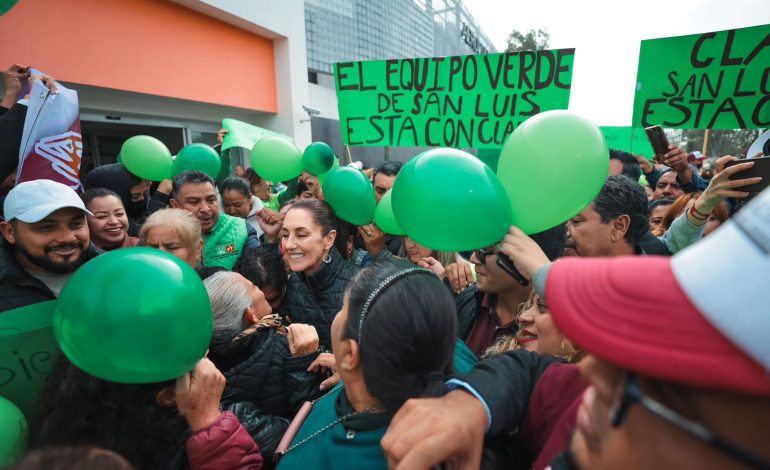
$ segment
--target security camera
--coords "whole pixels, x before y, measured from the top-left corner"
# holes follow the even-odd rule
[[[308,113],[309,116],[317,116],[321,114],[321,110],[311,107],[304,105],[302,105],[303,110]]]

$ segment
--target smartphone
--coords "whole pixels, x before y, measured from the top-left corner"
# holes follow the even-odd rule
[[[645,129],[647,137],[656,155],[656,161],[662,162],[663,157],[669,150],[669,143],[662,127],[658,125],[647,127]]]
[[[522,275],[514,265],[513,261],[505,255],[498,252],[496,264],[504,270],[508,274],[512,277],[520,284],[525,287],[529,285],[529,281]]]
[[[739,159],[728,162],[725,166],[727,168],[741,163],[754,162],[754,166],[748,169],[736,173],[730,176],[730,180],[742,179],[761,176],[764,179],[758,183],[734,188],[736,191],[759,192],[767,188],[770,183],[770,157],[760,157],[762,158],[744,159]]]

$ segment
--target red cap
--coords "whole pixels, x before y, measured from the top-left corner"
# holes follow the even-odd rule
[[[546,301],[556,323],[563,333],[582,349],[603,360],[646,376],[684,384],[758,395],[770,395],[770,375],[762,366],[729,340],[704,317],[687,297],[672,271],[671,257],[566,258],[555,262],[549,270],[546,285]],[[726,311],[722,315],[733,315],[741,312]]]

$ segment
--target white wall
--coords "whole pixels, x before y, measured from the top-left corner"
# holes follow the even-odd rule
[[[311,130],[309,122],[299,122],[309,117],[301,106],[310,104],[307,74],[304,4],[303,0],[173,0],[177,3],[251,32],[273,39],[276,75],[276,89],[278,105],[278,113],[256,115],[251,123],[293,136],[298,147],[303,150],[311,141]]]

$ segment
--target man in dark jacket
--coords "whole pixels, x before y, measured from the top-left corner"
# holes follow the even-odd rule
[[[192,213],[200,222],[204,241],[203,260],[204,266],[221,266],[230,271],[246,248],[257,248],[260,244],[257,232],[246,220],[220,213],[216,187],[212,178],[200,171],[187,171],[175,177],[173,181],[171,207],[183,209]]]
[[[551,460],[551,469],[596,468],[770,468],[770,451],[761,432],[770,420],[770,344],[767,340],[770,322],[767,312],[768,295],[763,274],[770,270],[770,192],[766,191],[705,240],[671,258],[631,256],[595,259],[571,259],[549,264],[520,230],[510,231],[502,248],[545,300],[557,328],[590,354],[577,365],[590,387],[583,393],[569,397],[576,403],[570,448],[563,428],[551,428],[560,438],[562,455]],[[449,382],[461,388],[439,399],[410,400],[399,410],[381,444],[391,466],[427,468],[449,460],[461,468],[478,468],[483,439],[514,430],[533,403],[531,396],[551,369],[545,356],[538,358],[517,350],[483,361],[469,374]],[[548,400],[537,400],[542,406],[565,400],[562,389],[551,387]],[[650,303],[646,292],[657,292],[662,301]]]
[[[97,253],[91,245],[86,217],[87,211],[78,195],[70,188],[62,184],[48,180],[37,180],[19,184],[8,195],[4,203],[4,211],[8,220],[0,223],[3,240],[0,249],[0,312],[54,299],[75,270]]]
[[[520,284],[497,264],[497,256],[495,248],[491,246],[472,252],[471,261],[476,265],[477,283],[458,293],[455,299],[458,312],[458,336],[479,358],[502,335],[513,335],[517,330],[516,318],[521,304],[527,301],[532,288]],[[565,224],[560,225],[532,236],[552,260],[560,256],[564,248],[566,233]]]

